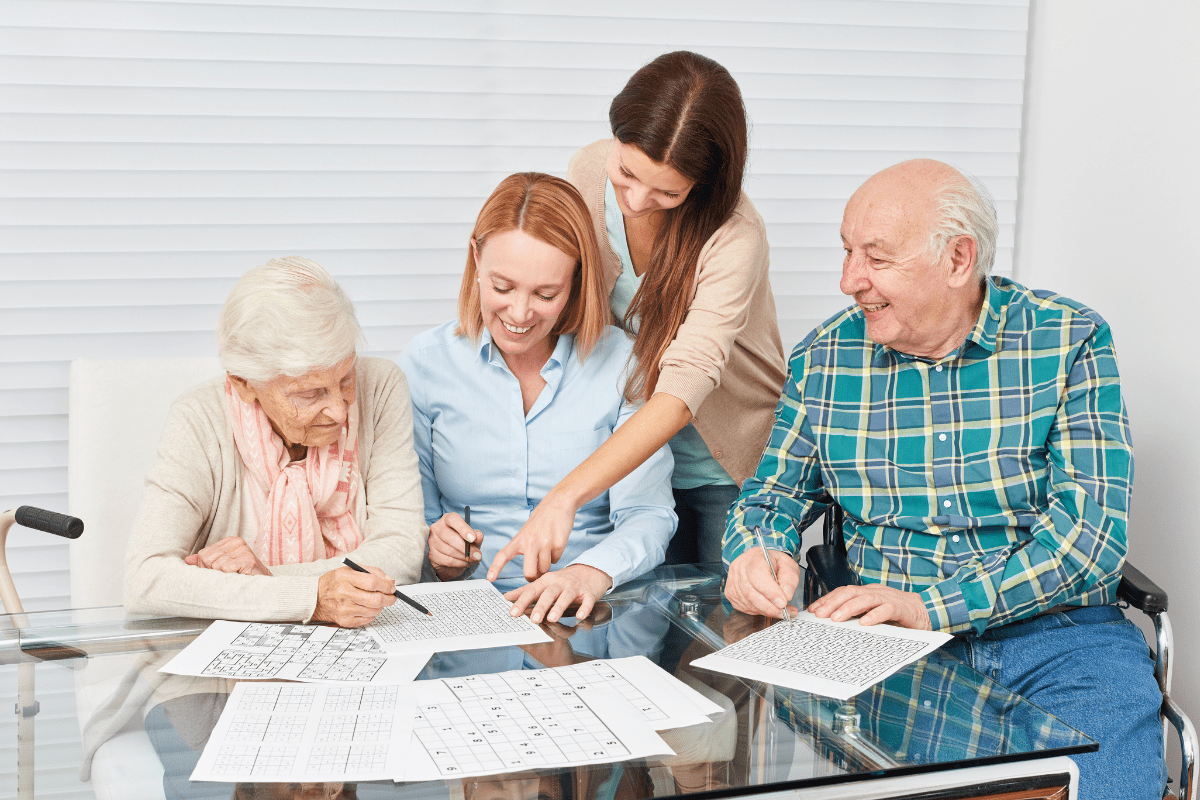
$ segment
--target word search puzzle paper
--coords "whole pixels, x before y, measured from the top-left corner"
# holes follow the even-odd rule
[[[674,752],[621,696],[603,688],[586,693],[566,689],[528,688],[512,689],[499,675],[481,675],[479,681],[443,680],[421,682],[422,693],[414,723],[413,742],[404,777],[407,781],[446,779],[486,775],[533,769],[620,761]]]
[[[910,663],[934,651],[952,637],[945,633],[911,630],[889,625],[861,626],[855,618],[841,623],[817,617],[809,612],[800,612],[791,623],[781,621],[738,642],[694,661],[693,665],[701,668],[774,684],[838,699],[849,699]]]
[[[397,684],[413,681],[432,653],[390,657],[370,634],[363,631],[314,625],[249,623],[217,620],[160,670],[176,674],[245,679],[282,679],[312,682],[339,682]]]
[[[417,584],[398,588],[428,609],[432,616],[422,614],[404,603],[399,602],[383,610],[365,630],[375,635],[388,653],[424,653],[489,648],[551,641],[551,637],[525,616],[513,617],[508,614],[512,604],[489,582],[482,580]]]
[[[236,684],[190,779],[198,781],[300,781],[307,782],[387,779],[402,773],[413,730],[415,694],[408,686],[333,686],[267,682]]]

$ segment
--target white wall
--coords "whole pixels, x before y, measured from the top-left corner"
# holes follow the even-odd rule
[[[1032,19],[1024,154],[1015,275],[1024,285],[1055,290],[1094,307],[1112,324],[1135,441],[1136,483],[1130,530],[1130,557],[1167,590],[1178,644],[1174,693],[1193,720],[1200,720],[1200,536],[1200,516],[1192,508],[1200,481],[1200,425],[1196,425],[1197,345],[1195,334],[1200,294],[1200,65],[1200,5],[1193,0],[1141,3],[1112,0],[1036,0]]]

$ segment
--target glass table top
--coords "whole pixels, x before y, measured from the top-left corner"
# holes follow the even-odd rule
[[[1092,740],[951,657],[937,652],[908,666],[850,700],[841,701],[691,667],[693,661],[773,623],[733,611],[721,597],[721,576],[714,567],[664,567],[611,593],[592,620],[543,624],[552,641],[545,644],[434,654],[419,680],[568,665],[591,659],[644,655],[723,709],[703,725],[660,732],[676,755],[619,763],[410,784],[199,784],[186,780],[233,684],[229,680],[166,675],[157,669],[207,627],[207,620],[130,617],[120,608],[77,609],[0,617],[0,704],[27,712],[0,716],[0,796],[17,796],[18,762],[22,760],[39,797],[163,797],[163,777],[183,797],[402,797],[457,800],[610,800],[701,794],[714,797],[816,786],[1084,752],[1097,748]],[[98,784],[121,782],[117,793]]]

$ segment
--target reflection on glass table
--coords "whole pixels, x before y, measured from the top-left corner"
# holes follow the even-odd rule
[[[659,732],[676,755],[608,764],[520,772],[489,777],[402,784],[386,782],[307,785],[283,783],[221,784],[187,780],[234,684],[231,680],[168,675],[157,670],[209,624],[202,620],[128,618],[119,607],[27,614],[20,620],[0,616],[0,686],[16,701],[19,665],[34,665],[37,694],[27,708],[41,702],[33,744],[17,741],[15,716],[0,717],[0,796],[16,796],[15,764],[20,756],[34,759],[38,797],[390,797],[461,800],[619,800],[701,793],[727,797],[765,788],[785,790],[1034,759],[1095,750],[1091,740],[956,660],[937,652],[912,664],[849,701],[839,701],[690,667],[692,661],[753,633],[773,621],[735,613],[720,598],[720,572],[710,567],[665,567],[613,593],[592,620],[545,624],[551,642],[520,647],[435,654],[419,677],[428,679],[563,666],[593,659],[645,655],[722,709],[703,724]]]

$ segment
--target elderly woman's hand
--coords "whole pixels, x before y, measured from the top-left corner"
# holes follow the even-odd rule
[[[395,582],[389,578],[377,567],[367,566],[368,573],[361,573],[344,566],[326,573],[319,579],[317,604],[311,619],[315,622],[328,622],[344,628],[355,628],[367,625],[386,607],[393,605],[396,601],[394,594]]]
[[[455,580],[461,576],[471,564],[482,559],[479,547],[483,540],[482,532],[471,528],[459,514],[451,512],[446,514],[429,527],[428,550],[430,562],[439,579],[443,581]],[[470,561],[465,557],[465,547],[468,542],[472,542]]]
[[[578,605],[576,619],[585,619],[596,604],[612,586],[612,578],[600,569],[581,564],[574,564],[561,570],[549,573],[524,587],[507,592],[504,597],[514,603],[509,612],[515,617],[529,609],[530,620],[539,624],[543,619],[556,623],[572,605]]]
[[[186,564],[231,573],[250,575],[273,575],[253,552],[246,541],[239,537],[228,537],[193,554],[184,558]]]

